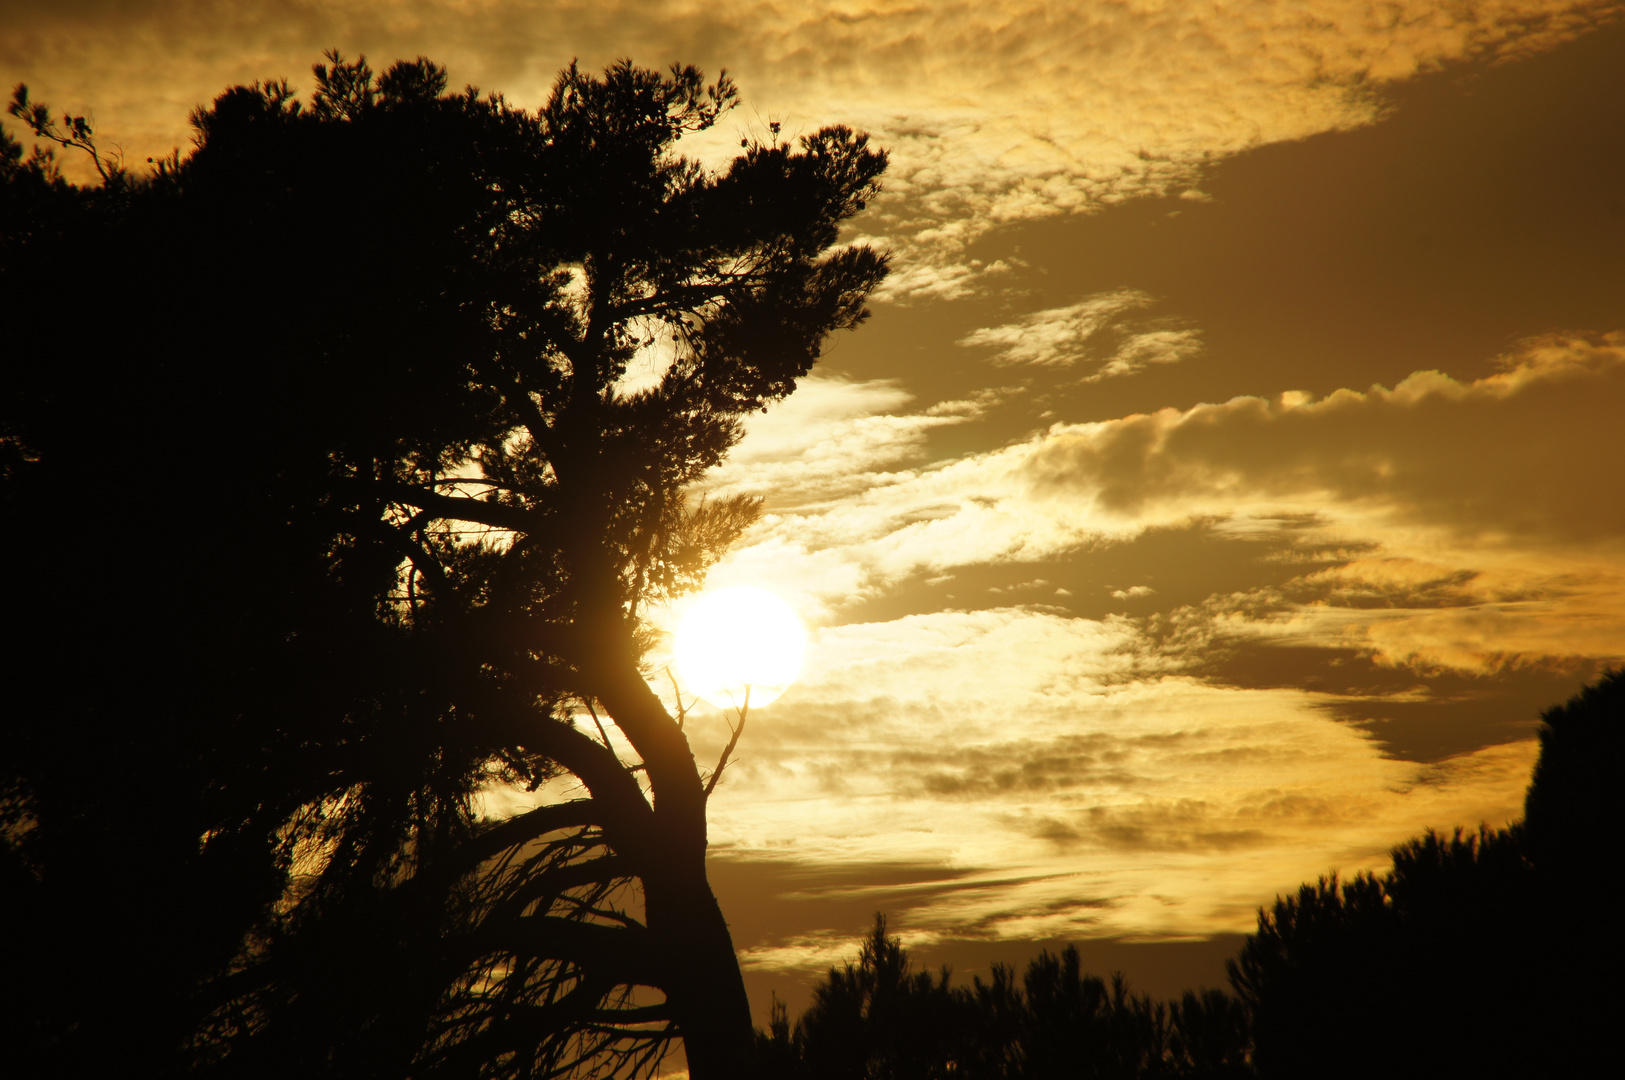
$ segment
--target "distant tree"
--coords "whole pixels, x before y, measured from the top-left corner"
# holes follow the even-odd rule
[[[1526,801],[1526,821],[1509,829],[1441,836],[1431,831],[1394,849],[1391,869],[1379,877],[1324,878],[1260,912],[1258,929],[1229,967],[1233,985],[1251,1012],[1260,1076],[1551,1076],[1592,1075],[1613,1050],[1604,1034],[1624,1002],[1616,973],[1625,957],[1617,918],[1596,900],[1599,883],[1622,856],[1620,831],[1607,823],[1609,780],[1625,734],[1625,682],[1617,671],[1542,717],[1541,748]]]
[[[1249,1077],[1248,1029],[1239,1001],[1220,991],[1190,992],[1173,1005],[1132,993],[1120,972],[1108,981],[1083,973],[1077,948],[1039,954],[1018,980],[1012,967],[996,963],[987,982],[975,976],[968,986],[951,986],[947,969],[935,974],[914,970],[898,939],[885,936],[885,919],[879,916],[855,963],[832,969],[815,990],[813,1004],[792,1028],[781,1009],[759,1040],[776,1076],[831,1080],[854,1078],[960,1078],[964,1080],[1132,1080],[1168,1077]]]
[[[793,145],[752,140],[718,172],[679,156],[679,139],[712,126],[736,98],[732,83],[677,66],[665,75],[618,63],[597,78],[570,67],[535,114],[473,90],[447,94],[445,70],[419,58],[380,74],[331,54],[307,109],[283,81],[233,88],[193,117],[196,148],[141,177],[78,190],[6,142],[0,221],[29,223],[0,243],[13,349],[0,416],[5,555],[22,580],[8,619],[6,653],[26,683],[2,743],[5,915],[35,932],[8,943],[8,1044],[36,1074],[199,1069],[234,1075],[536,1076],[641,1069],[679,1033],[695,1077],[739,1076],[753,1047],[749,1013],[726,925],[704,875],[706,782],[681,729],[644,680],[644,605],[692,587],[756,512],[749,500],[685,503],[682,492],[739,438],[739,416],[790,393],[832,331],[857,324],[886,259],[838,240],[839,225],[872,198],[886,158],[847,128],[825,128]],[[491,783],[541,787],[573,793],[505,822],[480,821],[474,800]],[[44,138],[51,119],[19,90],[17,114]],[[613,724],[631,749],[625,761],[602,734]],[[89,140],[70,117],[67,146]]]
[[[973,1019],[962,997],[949,990],[947,969],[936,973],[915,970],[897,938],[887,936],[885,917],[877,915],[874,927],[862,945],[858,962],[831,969],[814,991],[814,1001],[796,1025],[793,1041],[806,1074],[819,1080],[930,1080],[955,1075],[969,1034],[966,1022]]]
[[[1513,833],[1482,830],[1445,839],[1432,832],[1393,850],[1393,869],[1380,877],[1362,874],[1347,882],[1326,877],[1260,913],[1259,927],[1229,966],[1234,987],[1251,1012],[1258,1074],[1265,1077],[1305,1075],[1359,1076],[1380,1068],[1392,1076],[1496,1075],[1528,1049],[1521,1033],[1536,995],[1528,936],[1530,873]]]

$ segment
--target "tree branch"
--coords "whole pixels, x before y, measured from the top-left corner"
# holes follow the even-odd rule
[[[438,868],[447,875],[457,876],[474,870],[481,864],[508,849],[520,846],[548,833],[568,828],[597,824],[601,807],[593,799],[579,799],[540,806],[508,819],[482,832],[438,864]]]
[[[690,311],[706,302],[725,299],[731,293],[758,283],[762,279],[754,273],[722,275],[730,280],[697,283],[678,287],[611,308],[609,314],[614,321],[619,322],[672,309]]]
[[[748,714],[750,689],[749,684],[746,684],[744,700],[739,711],[739,724],[731,730],[731,738],[722,752],[721,756],[704,789],[704,795],[707,800],[716,787],[743,732]]]
[[[612,927],[549,916],[528,916],[481,928],[469,941],[475,956],[501,952],[560,961],[578,966],[613,985],[662,987],[668,976],[656,942],[647,931],[629,926]]]
[[[596,821],[610,833],[615,847],[641,861],[656,838],[652,809],[634,775],[611,750],[556,718],[536,716],[534,710],[502,699],[488,688],[481,688],[477,715],[484,715],[501,743],[533,749],[560,763],[584,783],[591,793]]]
[[[339,482],[342,487],[366,488],[368,496],[400,503],[430,512],[437,519],[465,521],[521,533],[540,531],[540,515],[534,510],[481,500],[447,495],[410,484],[356,479]]]

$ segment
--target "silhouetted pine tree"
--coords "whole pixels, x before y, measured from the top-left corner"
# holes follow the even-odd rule
[[[1526,800],[1526,821],[1511,828],[1441,836],[1431,831],[1394,849],[1390,871],[1341,883],[1332,876],[1260,912],[1259,927],[1230,966],[1233,985],[1253,1016],[1256,1062],[1260,1076],[1593,1076],[1613,1054],[1608,1028],[1625,1003],[1616,974],[1625,958],[1619,922],[1597,891],[1624,853],[1620,832],[1605,823],[1612,800],[1612,772],[1625,738],[1625,682],[1616,671],[1543,716],[1540,753]]]
[[[19,692],[0,743],[0,874],[9,925],[4,1043],[21,1072],[42,1075],[172,1074],[190,1067],[245,1075],[517,1076],[636,1068],[681,1033],[695,1077],[739,1075],[753,1047],[748,1007],[727,930],[704,874],[706,786],[681,729],[644,682],[642,604],[690,588],[755,515],[750,499],[686,504],[681,490],[727,453],[746,414],[790,393],[832,331],[857,324],[886,259],[863,245],[835,248],[839,227],[872,197],[886,158],[844,127],[749,145],[719,172],[682,158],[676,144],[730,108],[735,90],[690,68],[566,70],[539,112],[448,85],[445,70],[419,57],[380,74],[331,53],[306,104],[282,80],[233,88],[193,115],[196,149],[137,179],[105,165],[100,187],[74,189],[8,139],[0,148],[0,288],[8,301],[7,393],[0,396],[0,547],[18,585],[8,600],[5,653]],[[587,796],[498,824],[477,820],[473,797],[491,782],[536,786],[567,771]],[[94,140],[82,118],[58,123],[18,90],[13,112],[42,137],[85,150]],[[647,391],[622,384],[630,364],[657,342],[671,364]],[[587,719],[619,725],[638,761],[622,761]]]

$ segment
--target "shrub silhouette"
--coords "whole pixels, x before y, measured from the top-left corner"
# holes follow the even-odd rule
[[[856,962],[832,969],[815,990],[813,1003],[793,1027],[779,1005],[767,1031],[758,1035],[765,1075],[826,1080],[881,1078],[888,1080],[1059,1080],[1063,1078],[1247,1077],[1247,1022],[1238,1002],[1222,991],[1188,992],[1179,1003],[1163,1003],[1132,993],[1121,973],[1107,980],[1083,973],[1076,948],[1040,953],[1019,978],[1009,965],[995,965],[987,982],[976,976],[968,986],[952,986],[948,970],[933,973],[914,970],[898,938],[886,936],[886,919],[879,914]]]
[[[1622,1003],[1617,972],[1624,957],[1618,920],[1596,900],[1599,883],[1623,854],[1619,831],[1606,824],[1610,778],[1625,735],[1625,681],[1613,671],[1566,703],[1543,712],[1539,754],[1526,799],[1526,820],[1510,828],[1440,836],[1432,831],[1393,849],[1391,868],[1379,877],[1324,878],[1260,912],[1259,927],[1230,966],[1232,983],[1253,1016],[1256,1063],[1260,1076],[1574,1076],[1591,1074],[1611,1051],[1603,1034]]]

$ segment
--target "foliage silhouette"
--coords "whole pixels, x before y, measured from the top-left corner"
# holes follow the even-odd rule
[[[1542,871],[1564,876],[1585,873],[1595,858],[1594,842],[1606,834],[1603,825],[1617,810],[1617,764],[1625,754],[1625,670],[1613,670],[1563,704],[1544,710],[1539,734],[1540,751],[1526,796],[1524,830],[1531,857]]]
[[[1380,878],[1364,874],[1342,883],[1334,876],[1300,888],[1296,896],[1279,899],[1230,965],[1233,985],[1252,1012],[1260,1076],[1298,1076],[1311,1066],[1319,1075],[1356,1076],[1380,1069],[1387,1075],[1494,1075],[1503,1067],[1534,1068],[1536,1061],[1521,1061],[1513,1033],[1527,1022],[1536,992],[1532,952],[1524,931],[1530,919],[1531,875],[1513,834],[1482,829],[1446,839],[1433,832],[1394,849],[1392,869]]]
[[[813,1004],[792,1028],[782,1006],[777,1006],[768,1030],[758,1034],[764,1076],[803,1077],[812,1080],[935,1080],[952,1077],[974,1080],[1056,1080],[1060,1078],[1243,1077],[1252,1075],[1247,1063],[1248,1027],[1238,1001],[1221,991],[1187,992],[1179,1002],[1165,1003],[1131,993],[1121,973],[1107,981],[1083,973],[1074,946],[1055,954],[1045,951],[1031,961],[1019,982],[1009,965],[995,965],[987,982],[975,976],[969,986],[951,986],[947,969],[935,974],[913,970],[899,939],[886,936],[886,919],[879,915],[856,963],[832,969],[816,989]]]
[[[756,513],[748,499],[686,505],[681,492],[738,439],[740,415],[790,393],[832,331],[857,325],[886,260],[866,247],[837,245],[839,225],[873,198],[886,158],[847,128],[826,128],[792,145],[751,140],[723,170],[706,170],[676,153],[681,137],[713,126],[737,96],[726,76],[707,86],[694,68],[566,70],[534,114],[472,89],[448,94],[445,70],[419,57],[382,73],[329,53],[308,108],[283,80],[233,88],[192,116],[196,147],[135,180],[120,172],[95,189],[64,184],[49,155],[24,161],[14,139],[0,147],[0,284],[17,314],[14,384],[0,408],[5,555],[24,568],[5,646],[30,681],[23,716],[3,734],[5,916],[38,932],[9,944],[6,1037],[20,1064],[57,1075],[192,1069],[228,1075],[534,1076],[637,1071],[681,1033],[695,1077],[740,1075],[753,1046],[750,1018],[726,926],[705,879],[705,787],[680,726],[644,682],[642,604],[690,588]],[[549,791],[576,790],[506,822],[482,821],[476,798],[495,782]],[[17,114],[47,139],[49,116],[17,90]],[[70,117],[66,146],[90,142]],[[620,752],[593,732],[618,727]]]
[[[1544,712],[1539,755],[1526,800],[1526,821],[1507,829],[1441,836],[1431,831],[1394,849],[1391,869],[1380,877],[1324,878],[1260,912],[1259,927],[1230,966],[1232,984],[1253,1015],[1258,1071],[1262,1077],[1389,1075],[1562,1076],[1592,1074],[1611,1053],[1602,1034],[1623,1003],[1616,974],[1625,956],[1617,920],[1593,903],[1599,867],[1615,865],[1622,853],[1618,830],[1604,825],[1609,774],[1625,733],[1625,681],[1614,671],[1565,704]]]

